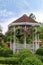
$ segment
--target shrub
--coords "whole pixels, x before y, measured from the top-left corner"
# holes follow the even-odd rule
[[[2,52],[3,53],[2,56],[4,56],[4,57],[0,57],[0,63],[4,65],[5,64],[6,65],[7,64],[7,65],[10,65],[11,64],[11,65],[42,65],[41,61],[37,58],[37,56],[31,53],[31,51],[27,49],[24,49],[19,52],[18,54],[14,54],[14,55],[12,55],[12,57],[9,57],[10,56],[10,53],[8,53],[8,55],[3,55],[4,53]],[[3,48],[1,48],[2,50],[1,51],[3,50]],[[11,54],[13,53],[11,52]],[[5,49],[5,48],[4,48]],[[5,53],[6,54],[6,53]],[[7,57],[6,57],[7,56]]]
[[[33,55],[31,51],[27,49],[22,49],[24,50],[20,50],[19,55],[19,59],[20,65],[24,59],[28,57],[32,57]]]
[[[36,52],[38,58],[43,62],[43,46],[39,48]]]
[[[43,56],[41,56],[37,55],[37,56],[42,62],[43,64]]]
[[[43,56],[43,47],[39,48],[36,52],[36,54]]]
[[[10,57],[8,58],[0,57],[0,63],[3,64],[7,64],[18,65],[19,63],[19,59],[18,58]]]
[[[0,46],[0,56],[4,57],[8,57],[12,55],[13,53],[13,51],[9,48],[1,48]]]
[[[32,52],[28,49],[23,49],[19,51],[19,54],[26,53],[32,54]]]
[[[30,58],[25,58],[22,63],[21,65],[42,65],[42,62],[38,59],[35,57],[28,57]]]

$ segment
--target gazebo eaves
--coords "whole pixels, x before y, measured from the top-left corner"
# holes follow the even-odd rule
[[[13,23],[8,26],[14,26],[23,25],[27,25],[36,26],[40,26],[40,24],[39,23],[35,23],[25,22],[19,22],[21,23],[17,22],[19,23]]]

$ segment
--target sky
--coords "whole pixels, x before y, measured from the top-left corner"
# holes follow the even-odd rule
[[[43,0],[0,0],[0,24],[2,27],[3,33],[5,33],[8,29],[8,25],[13,21],[18,18],[24,14],[30,15],[28,14],[32,13],[36,16],[36,20],[39,22],[42,22],[43,24]]]

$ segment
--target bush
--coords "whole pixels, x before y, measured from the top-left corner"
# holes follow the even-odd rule
[[[43,46],[41,46],[36,52],[38,58],[43,62]]]
[[[0,57],[0,63],[3,64],[7,64],[18,65],[19,63],[19,59],[18,58],[10,57],[8,58]]]
[[[30,58],[25,58],[22,63],[21,65],[42,65],[42,62],[38,59],[35,57],[28,57]]]
[[[24,59],[28,57],[32,57],[33,55],[31,51],[27,49],[22,49],[21,51],[20,49],[19,56],[19,63],[21,64]]]
[[[1,48],[0,46],[0,56],[3,57],[8,57],[12,55],[13,53],[13,51],[9,48]]]
[[[43,47],[39,48],[36,52],[36,54],[43,56]]]
[[[32,54],[32,52],[28,49],[23,49],[19,51],[19,54],[27,53]]]
[[[37,55],[38,59],[40,59],[42,62],[43,64],[43,56],[41,56]]]
[[[29,65],[30,64],[30,65],[35,65],[36,62],[36,65],[40,65],[41,64],[41,61],[40,60],[38,60],[38,57],[36,55],[32,54],[32,52],[29,50],[28,49],[24,49],[19,52],[19,65],[22,65],[23,62],[23,65]],[[25,62],[26,62],[25,59],[28,58],[29,61],[29,63],[26,64]],[[31,58],[32,62],[30,61]],[[40,61],[40,63],[38,61]],[[33,61],[35,61],[33,62]],[[25,61],[25,62],[24,61]]]
[[[1,55],[5,57],[0,57],[0,63],[4,65],[4,64],[7,65],[5,64],[11,65],[9,64],[14,65],[42,65],[41,61],[38,59],[36,55],[32,54],[30,50],[26,49],[21,50],[18,54],[13,54],[12,57],[8,57],[10,56],[10,53],[6,54],[5,52],[6,55],[2,55],[4,54],[2,51],[1,49],[1,54],[2,52],[3,54]],[[0,48],[2,49],[4,48]],[[12,52],[11,53],[12,55]],[[7,57],[6,58],[6,56],[7,56]]]

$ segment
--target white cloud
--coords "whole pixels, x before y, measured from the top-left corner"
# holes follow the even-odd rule
[[[8,27],[9,24],[16,19],[14,12],[10,11],[7,11],[5,8],[4,10],[0,10],[0,24],[2,25],[3,33],[5,33],[7,31]]]
[[[0,10],[0,16],[6,17],[14,15],[14,12],[8,11],[5,9],[4,10]]]

